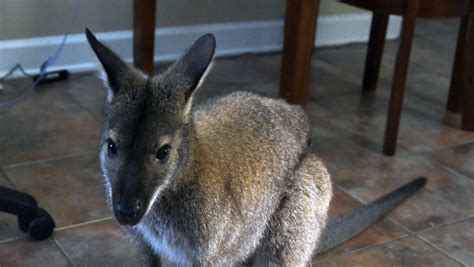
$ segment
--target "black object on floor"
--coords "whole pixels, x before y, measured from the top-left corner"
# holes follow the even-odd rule
[[[38,207],[36,200],[31,195],[0,186],[0,211],[12,214],[18,216],[18,222],[20,230],[26,233],[28,233],[31,238],[37,240],[42,240],[48,238],[53,233],[55,226],[53,218],[44,210]]]
[[[69,76],[69,71],[65,70],[60,70],[56,71],[52,71],[41,74],[34,75],[33,77],[33,81],[38,84],[48,83],[50,82],[62,80],[67,79]],[[39,81],[37,80],[41,78],[41,80]]]

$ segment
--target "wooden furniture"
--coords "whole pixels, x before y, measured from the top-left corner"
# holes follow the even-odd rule
[[[314,45],[317,17],[319,4],[319,0],[287,0],[286,13],[284,47],[281,72],[286,74],[281,76],[280,85],[280,96],[284,98],[289,102],[295,104],[305,104],[309,95],[309,73],[311,62],[311,57]],[[133,51],[134,65],[143,71],[148,74],[153,74],[154,33],[156,13],[156,0],[134,0],[133,5]]]
[[[447,109],[453,111],[459,111],[462,106],[463,112],[463,129],[474,131],[474,113],[472,100],[467,97],[474,89],[471,79],[469,85],[468,70],[473,70],[472,57],[472,51],[474,47],[474,42],[469,42],[469,30],[472,36],[474,12],[473,14],[474,1],[470,0],[396,0],[341,0],[341,2],[372,11],[373,15],[366,64],[363,81],[363,91],[370,92],[375,90],[379,72],[389,15],[393,14],[403,16],[399,48],[396,58],[392,86],[383,150],[385,155],[393,155],[395,151],[404,91],[411,48],[415,26],[416,18],[421,17],[437,18],[442,17],[462,17],[458,40],[455,62],[453,69]],[[466,100],[461,103],[461,98]]]
[[[462,126],[464,130],[474,131],[474,0],[341,0],[341,2],[372,11],[373,16],[370,34],[370,38],[362,87],[364,92],[371,92],[375,90],[379,72],[389,15],[394,14],[403,16],[402,28],[399,47],[395,65],[389,109],[383,150],[385,155],[393,155],[395,151],[405,84],[416,18],[421,17],[462,17],[460,28],[452,79],[447,109],[455,112],[462,111]],[[314,44],[319,0],[287,0],[280,83],[279,95],[291,103],[304,105],[308,99],[309,93],[309,77],[312,54]],[[150,75],[153,71],[154,25],[156,0],[134,0],[134,64]]]
[[[155,18],[156,16],[156,0],[134,0],[133,5],[133,55],[134,65],[149,75],[153,74],[154,66],[153,67],[154,51]]]
[[[287,0],[283,46],[281,71],[280,78],[280,85],[279,96],[285,98],[289,103],[305,105],[309,96],[309,90],[310,70],[316,31],[319,0]]]
[[[418,17],[462,17],[461,22],[448,102],[447,109],[454,112],[462,111],[462,126],[464,130],[474,131],[474,4],[474,0],[341,0],[341,2],[372,11],[373,15],[362,87],[363,92],[371,92],[375,91],[378,78],[387,28],[390,14],[401,15],[403,18],[399,49],[396,59],[383,150],[385,155],[394,155],[395,151],[407,72],[416,19]],[[280,86],[280,95],[292,103],[305,104],[309,91],[308,81],[312,47],[315,28],[313,24],[306,23],[302,20],[312,19],[311,15],[308,10],[300,10],[317,4],[317,0],[310,1],[302,0],[295,1],[287,0],[287,10],[285,24],[285,35]]]

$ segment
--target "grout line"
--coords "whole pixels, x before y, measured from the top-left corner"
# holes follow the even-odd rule
[[[25,239],[27,238],[24,236],[19,236],[21,237],[16,237],[8,239],[2,240],[1,239],[0,244],[2,244],[6,243],[20,240]]]
[[[13,189],[15,189],[15,186],[12,181],[3,170],[3,169],[0,168],[0,173],[2,178],[3,177],[12,188]]]
[[[400,227],[410,233],[414,235],[419,234],[435,229],[440,228],[454,224],[463,222],[474,218],[474,215],[472,215],[467,217],[436,225],[428,227],[424,229],[418,231],[414,231],[389,216],[385,216],[386,219]],[[368,203],[340,185],[333,181],[333,184],[339,189],[347,194],[354,199],[363,204],[367,204]],[[467,178],[470,180],[472,179]]]
[[[424,242],[435,249],[436,250],[437,250],[446,256],[450,258],[456,262],[464,266],[468,266],[468,265],[458,259],[440,247],[426,239],[418,235],[415,237]]]
[[[446,72],[441,71],[437,69],[431,68],[426,65],[416,61],[415,61],[408,63],[411,64],[412,64],[421,69],[427,72],[430,72],[435,75],[439,75],[445,78],[450,80],[450,78],[445,76]],[[387,55],[395,60],[396,60],[396,56],[392,56],[387,53]],[[393,77],[392,78],[393,80]]]
[[[381,218],[381,220],[386,219],[392,223],[393,223],[401,228],[407,232],[408,232],[409,235],[415,235],[416,233],[404,225],[400,223],[394,219],[386,215],[385,216]],[[349,196],[362,203],[363,204],[367,204],[367,202],[359,198],[355,195],[353,194],[349,191],[345,189],[341,186],[336,184],[337,187],[341,190],[348,194]]]
[[[423,151],[419,151],[417,152],[407,147],[403,146],[405,149],[412,153],[416,155],[422,155],[434,153],[442,151],[447,149],[451,149],[456,147],[459,146],[468,145],[466,144],[474,143],[474,140],[467,140],[454,144],[442,147],[438,147],[433,149]],[[456,127],[455,129],[457,129]]]
[[[337,182],[333,182],[336,186],[339,189],[347,194],[351,197],[359,202],[364,205],[370,203],[360,198],[348,190],[341,186],[337,184],[335,183]],[[393,219],[388,216],[385,216],[380,219],[386,219],[395,224],[398,226],[399,226],[411,234],[415,234],[416,233],[410,230],[410,229]]]
[[[353,83],[360,84],[360,88],[362,85],[362,80],[356,75],[343,70],[327,61],[323,58],[316,58],[313,65],[312,64],[312,68],[316,68],[314,69],[320,68],[328,72],[337,76],[340,76],[340,78],[350,83]]]
[[[368,203],[367,202],[360,198],[355,195],[340,185],[338,185],[334,180],[333,183],[336,187],[350,196],[350,197],[359,202],[359,203],[364,205]]]
[[[88,108],[86,107],[74,97],[66,90],[64,94],[65,94],[67,98],[68,98],[77,105],[90,115],[96,120],[100,123],[101,122],[101,118],[98,116]]]
[[[404,225],[400,223],[394,219],[387,216],[386,219],[392,223],[393,223],[406,231],[411,235],[415,235],[416,233]]]
[[[454,30],[447,29],[444,31],[442,31],[438,33],[419,33],[417,34],[415,33],[414,37],[424,38],[429,37],[441,37],[452,36],[456,37],[458,34],[458,28],[457,28]]]
[[[465,218],[455,220],[441,224],[437,225],[424,229],[415,232],[417,235],[422,234],[423,234],[429,231],[438,229],[451,226],[460,223],[462,223],[469,220],[474,219],[474,216],[470,216]]]
[[[76,224],[60,227],[55,229],[55,232],[67,230],[73,228],[84,226],[88,225],[105,221],[112,219],[113,219],[113,216],[108,216],[110,217],[106,217],[94,220],[89,221]]]
[[[387,216],[388,214],[384,215],[379,221],[385,219],[386,219],[392,223],[393,223],[401,228],[407,232],[408,232],[408,235],[413,235],[417,234],[410,229],[409,228],[388,216]],[[336,184],[337,187],[341,190],[346,193],[351,197],[360,202],[363,204],[367,204],[369,202],[367,202],[362,199],[361,199],[354,194],[349,191],[345,189],[341,186]]]
[[[474,140],[467,140],[454,144],[442,147],[438,147],[431,150],[421,151],[417,152],[413,151],[410,150],[410,152],[415,154],[418,155],[430,154],[440,152],[444,151],[442,150],[450,149],[469,144],[474,143]],[[459,130],[461,130],[460,129],[452,127],[453,128]]]
[[[473,180],[473,178],[462,173],[461,173],[454,169],[448,166],[443,164],[440,162],[429,157],[426,159],[428,160],[434,164],[445,169],[449,172],[451,172],[451,173],[461,177],[464,179],[468,179],[466,180],[471,181]]]
[[[413,236],[417,238],[426,243],[446,256],[450,258],[456,262],[464,266],[469,266],[465,264],[465,263],[453,256],[448,252],[421,236],[420,234],[427,232],[431,230],[437,229],[448,226],[463,222],[474,218],[474,216],[470,216],[466,218],[460,219],[442,224],[437,225],[418,231],[413,231],[407,227],[395,220],[387,216],[386,219],[408,232],[407,236],[402,236],[400,239],[407,237],[411,237]],[[367,203],[366,202],[334,182],[333,182],[335,186],[339,189],[343,191],[352,197],[356,200],[364,204]],[[349,252],[344,254],[344,253],[334,257],[350,254],[350,253],[359,251],[361,250],[354,250]],[[329,257],[326,259],[335,258],[333,257]],[[379,244],[384,244],[387,242],[383,242]],[[398,240],[398,239],[394,239],[390,241]]]
[[[354,194],[342,187],[343,186],[338,185],[334,182],[337,188],[349,195],[350,197],[364,205],[369,203],[358,197]],[[386,219],[391,222],[400,227],[406,231],[410,234],[415,234],[415,232],[414,232],[407,227],[397,221],[393,219],[388,216],[383,216],[381,219],[381,220]]]
[[[384,241],[377,244],[372,245],[361,248],[356,249],[337,255],[332,256],[325,258],[320,261],[315,261],[318,262],[322,262],[336,258],[348,255],[353,254],[364,251],[369,250],[373,248],[385,245],[389,243],[398,241],[406,239],[415,236],[413,235],[405,235],[400,237]]]
[[[418,238],[450,258],[464,266],[468,266],[467,265],[436,245],[418,235],[419,233],[439,227],[443,227],[441,225],[432,228],[426,229],[416,233],[394,220],[390,218],[386,218],[397,225],[408,231],[408,234],[400,236],[400,237],[388,240],[369,246],[349,251],[348,252],[324,258],[321,260],[315,262],[322,262],[336,258],[356,253],[367,250],[393,242],[399,241],[405,239],[412,237]],[[459,223],[466,220],[474,218],[472,215],[471,217],[453,222],[451,224]],[[337,185],[338,189],[341,187]],[[356,200],[359,201],[357,197]]]
[[[49,239],[54,243],[63,255],[69,262],[72,266],[76,266],[76,264],[72,259],[71,257],[61,245],[52,235]]]
[[[389,242],[396,241],[415,236],[416,234],[404,226],[392,219],[388,217],[384,216],[384,217],[377,221],[379,222],[385,219],[386,219],[391,222],[405,230],[406,230],[407,233],[401,235],[401,236],[394,238],[386,240],[367,246],[348,251],[337,255],[327,257],[318,262],[320,262],[346,255],[366,250],[389,243]],[[347,194],[353,199],[362,204],[366,204],[366,202],[348,191],[341,186],[336,184],[337,183],[333,182],[336,187]],[[364,231],[370,228],[370,225],[369,227],[364,230]],[[345,243],[345,242],[341,244],[341,245]],[[348,239],[346,242],[349,241]]]
[[[331,173],[342,171],[357,167],[361,167],[365,165],[369,165],[375,163],[383,163],[384,161],[401,159],[411,157],[416,157],[417,155],[407,150],[401,146],[397,145],[398,146],[404,149],[405,149],[408,154],[409,155],[404,155],[384,156],[382,152],[378,152],[381,157],[368,157],[363,160],[364,161],[352,163],[346,166],[336,167],[332,170],[331,169]],[[325,162],[323,158],[323,161],[329,165],[329,161]],[[349,142],[353,143],[355,142],[351,141]]]
[[[0,167],[4,170],[20,167],[32,165],[42,163],[44,163],[57,160],[66,159],[77,157],[94,154],[95,152],[89,151],[91,152],[84,152],[72,154],[65,155],[43,159],[28,161],[23,162],[19,163],[2,166]]]
[[[447,170],[447,171],[457,175],[468,179],[472,181],[474,178],[459,171],[439,161],[432,157],[427,154],[425,158],[430,162]]]

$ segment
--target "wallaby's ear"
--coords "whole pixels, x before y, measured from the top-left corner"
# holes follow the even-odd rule
[[[103,44],[99,42],[92,32],[86,27],[85,33],[89,43],[103,67],[107,76],[110,87],[111,93],[115,94],[119,89],[120,84],[119,83],[120,79],[126,74],[131,71],[129,66],[122,60],[111,50]]]
[[[187,84],[186,88],[179,88],[184,90],[185,102],[187,102],[196,88],[197,88],[202,81],[204,77],[203,77],[210,64],[214,54],[216,46],[216,41],[214,35],[211,34],[207,34],[200,37],[172,66],[169,70],[169,74],[180,76],[186,80],[185,83]]]

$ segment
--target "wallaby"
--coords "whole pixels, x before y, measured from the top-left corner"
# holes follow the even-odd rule
[[[180,266],[233,266],[244,263],[256,266],[304,266],[310,263],[312,255],[335,246],[364,229],[401,201],[419,189],[426,181],[421,178],[331,223],[326,227],[328,209],[332,194],[330,175],[322,162],[308,151],[309,121],[301,107],[288,104],[281,100],[267,98],[246,92],[236,92],[193,107],[193,95],[203,80],[213,57],[216,45],[214,35],[207,34],[198,39],[185,54],[160,75],[150,77],[125,63],[86,28],[87,39],[104,68],[108,93],[104,111],[103,129],[99,149],[99,157],[105,180],[108,202],[118,222],[138,246],[147,265],[160,265],[160,257]]]

